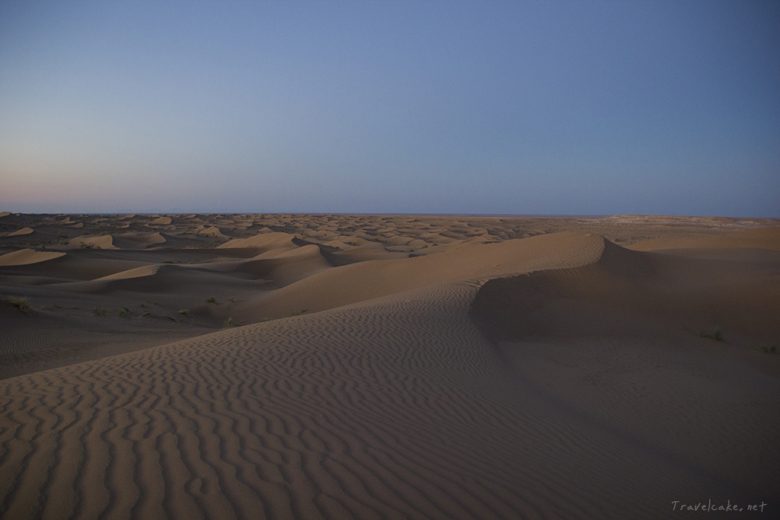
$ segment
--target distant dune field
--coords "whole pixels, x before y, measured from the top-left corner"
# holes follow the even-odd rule
[[[780,513],[780,239],[780,223],[772,220],[629,216],[596,218],[323,215],[6,215],[0,221],[0,516],[4,518],[557,518],[652,519],[685,516],[672,511],[672,501],[767,504],[763,518]]]

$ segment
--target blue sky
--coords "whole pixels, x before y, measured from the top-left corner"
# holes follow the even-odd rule
[[[0,209],[37,212],[166,211],[293,211],[560,214],[646,213],[780,216],[780,1],[738,0],[471,2],[398,1],[374,2],[33,2],[6,0],[0,3]]]

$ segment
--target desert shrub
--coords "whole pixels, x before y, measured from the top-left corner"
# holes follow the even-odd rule
[[[32,308],[29,303],[29,302],[26,298],[18,297],[10,297],[5,300],[9,303],[20,312],[27,314],[32,312]]]
[[[711,330],[701,331],[699,335],[700,337],[720,342],[725,341],[721,330],[717,327]]]

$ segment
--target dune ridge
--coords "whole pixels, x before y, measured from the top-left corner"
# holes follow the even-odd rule
[[[18,229],[14,231],[0,233],[0,238],[10,238],[30,235],[34,233],[34,229],[30,227],[24,227]]]
[[[63,257],[66,253],[51,251],[38,251],[30,249],[23,249],[0,255],[0,267],[5,267],[27,265],[35,264]]]

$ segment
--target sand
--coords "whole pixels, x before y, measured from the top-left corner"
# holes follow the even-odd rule
[[[70,240],[68,244],[70,247],[79,248],[104,249],[115,249],[114,241],[114,237],[108,233],[104,235],[86,235],[78,236]]]
[[[0,517],[14,518],[674,518],[671,501],[766,503],[764,518],[780,512],[776,482],[780,481],[780,357],[770,349],[780,345],[780,227],[776,221],[659,217],[551,218],[307,215],[4,216],[0,230],[31,226],[37,233],[5,239],[0,250],[0,378]],[[72,248],[87,236],[95,247]],[[68,231],[75,220],[85,228]]]
[[[65,256],[65,253],[61,252],[43,251],[38,251],[30,249],[21,249],[0,255],[0,267],[6,267],[35,264],[51,260]]]
[[[12,237],[16,237],[30,235],[34,233],[34,229],[30,227],[24,227],[18,229],[14,231],[11,231],[0,233],[0,238]]]

